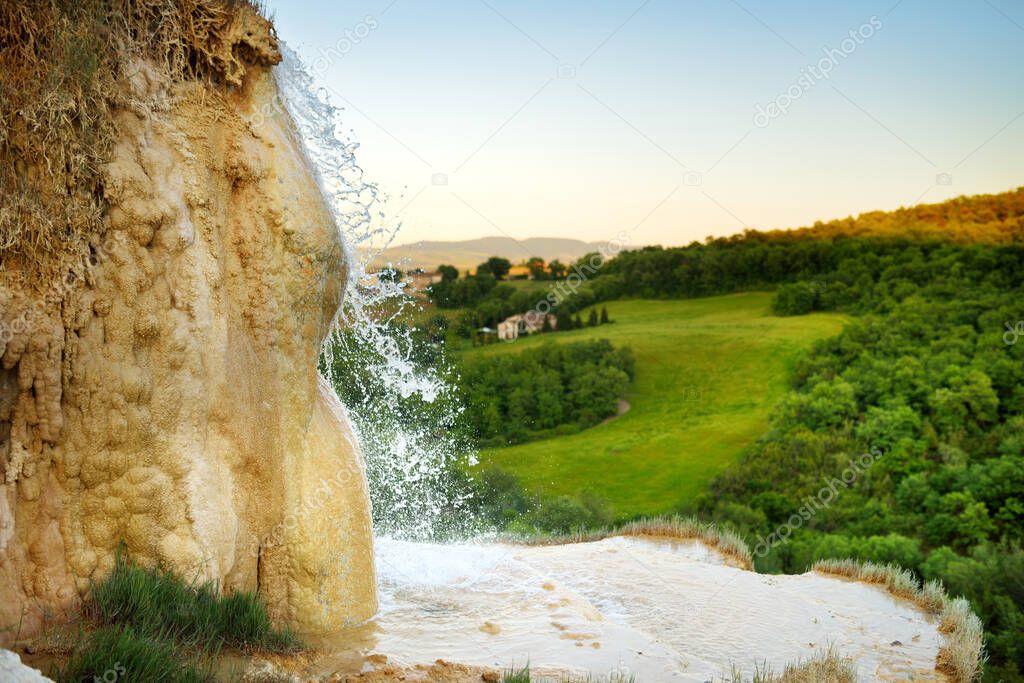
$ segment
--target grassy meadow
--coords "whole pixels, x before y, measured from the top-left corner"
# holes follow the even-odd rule
[[[498,344],[464,351],[465,355],[511,353],[537,345],[604,338],[616,346],[631,346],[636,360],[636,378],[625,398],[632,408],[621,416],[582,432],[510,447],[486,450],[480,455],[481,469],[496,465],[516,475],[528,489],[537,493],[574,495],[586,489],[611,503],[616,518],[665,513],[702,492],[711,478],[737,459],[741,451],[765,431],[771,410],[787,389],[787,376],[797,355],[817,340],[838,334],[847,318],[839,314],[821,314],[782,318],[770,314],[771,293],[758,292],[687,300],[620,300],[606,303],[613,324],[565,333],[538,335],[508,344]]]

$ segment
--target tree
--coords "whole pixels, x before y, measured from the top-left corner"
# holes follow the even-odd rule
[[[556,317],[556,331],[571,331],[573,328],[573,322],[570,312],[563,310],[558,310]]]
[[[776,314],[785,316],[794,315],[803,315],[816,309],[816,291],[809,283],[803,282],[781,285],[777,291],[772,303],[773,310]]]
[[[438,272],[441,274],[443,282],[447,282],[457,280],[459,276],[459,271],[455,266],[443,264],[438,267]]]
[[[567,271],[567,267],[557,259],[555,259],[548,264],[548,270],[552,279],[558,280],[559,279],[563,279],[566,275]]]
[[[596,327],[598,324],[598,315],[596,309],[591,309],[588,318],[587,325],[590,327]]]
[[[450,326],[450,322],[446,316],[438,314],[430,318],[424,326],[424,330],[427,334],[431,342],[436,343],[440,343],[444,341],[447,332]]]
[[[535,256],[530,258],[525,264],[529,268],[531,277],[536,280],[543,280],[548,276],[545,267],[545,263],[544,259]]]
[[[380,281],[390,283],[400,282],[403,278],[404,274],[400,269],[396,268],[389,264],[386,268],[381,269],[377,274]]]
[[[573,320],[573,329],[582,329],[584,325],[579,315],[580,314],[576,314]]]
[[[543,321],[541,332],[546,333],[552,331],[552,327],[550,321],[549,316],[545,314]]]
[[[479,265],[477,269],[477,274],[486,273],[490,273],[496,280],[501,280],[507,275],[511,268],[511,263],[508,259],[496,256],[492,256],[485,262]]]
[[[606,324],[610,322],[608,314],[606,307],[602,307],[600,315],[600,324]]]

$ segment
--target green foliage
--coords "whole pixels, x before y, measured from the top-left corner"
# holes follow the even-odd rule
[[[197,656],[189,657],[181,653],[170,639],[141,633],[129,626],[102,628],[91,634],[82,646],[75,651],[66,665],[57,675],[57,680],[63,683],[92,683],[97,680],[122,680],[140,683],[211,683],[217,680],[212,669],[202,664]]]
[[[504,672],[502,676],[502,683],[530,683],[531,677],[529,665],[528,665],[519,669],[514,668]]]
[[[466,420],[484,445],[519,443],[556,432],[574,431],[591,426],[616,413],[618,400],[623,394],[636,369],[629,348],[615,349],[606,339],[568,344],[550,344],[516,353],[467,360],[461,369],[460,388],[466,407]]]
[[[772,547],[757,562],[763,569],[800,572],[816,558],[846,554],[879,562],[898,562],[926,576],[960,584],[985,622],[991,669],[1007,680],[1020,680],[1024,574],[1017,559],[1024,534],[1024,344],[1004,341],[1006,327],[1024,318],[1024,188],[1001,195],[964,198],[887,213],[876,212],[792,232],[748,233],[675,248],[650,247],[621,253],[594,272],[557,309],[581,337],[580,312],[604,301],[706,296],[755,289],[774,289],[771,309],[809,334],[820,310],[860,315],[855,323],[793,364],[790,394],[773,393],[773,385],[749,382],[743,398],[777,403],[766,432],[763,413],[734,400],[733,421],[718,425],[741,449],[762,434],[737,465],[717,479],[706,494],[693,499],[705,478],[673,479],[681,507],[696,505],[703,513],[735,524],[753,535],[767,536],[846,470],[858,453],[882,453],[802,522],[787,542]],[[700,350],[678,343],[654,357],[660,331],[676,321],[666,316],[641,339],[629,341],[641,362],[631,414],[609,425],[555,441],[486,453],[485,459],[513,468],[521,479],[563,495],[587,480],[598,480],[598,487],[619,509],[657,513],[662,500],[647,481],[672,479],[677,460],[699,460],[716,442],[713,421],[702,415],[701,429],[686,431],[689,440],[677,441],[679,413],[663,408],[644,431],[639,421],[656,402],[644,403],[646,389],[678,404],[680,388],[700,386],[674,372],[675,386],[664,379],[682,354],[690,367],[699,366]],[[735,386],[759,374],[757,367],[738,374],[731,366],[750,340],[741,339],[742,324],[733,320],[731,334],[707,334],[701,341],[716,348],[718,373],[727,373]],[[762,336],[779,330],[755,315]],[[657,467],[643,459],[647,450],[657,452]],[[778,370],[762,352],[763,372]],[[700,407],[710,413],[706,395],[697,392]],[[723,453],[717,472],[733,459]],[[650,302],[627,302],[621,311]],[[987,584],[971,582],[973,576],[986,577]],[[789,345],[789,363],[799,347]]]
[[[108,578],[93,587],[86,608],[87,614],[99,623],[110,626],[123,625],[131,628],[133,633],[143,637],[168,639],[182,647],[210,652],[226,646],[244,650],[255,650],[275,652],[294,652],[301,648],[300,640],[291,631],[274,629],[263,603],[254,593],[237,592],[222,598],[215,584],[187,583],[169,571],[158,568],[143,568],[119,552],[113,572]]]
[[[461,308],[477,304],[495,289],[497,282],[496,278],[489,272],[483,272],[473,276],[451,279],[443,278],[441,282],[435,283],[428,288],[427,293],[437,306],[443,309]]]
[[[502,280],[509,272],[511,268],[511,263],[508,259],[501,257],[494,256],[478,266],[477,270],[477,274],[488,273],[498,280]]]
[[[777,313],[791,314],[840,305],[865,314],[835,338],[822,343],[797,363],[793,389],[778,405],[770,429],[736,467],[715,481],[700,507],[720,521],[738,520],[753,536],[767,538],[801,502],[820,493],[824,481],[838,476],[853,456],[871,450],[883,454],[825,507],[807,518],[788,542],[772,547],[757,560],[761,570],[800,572],[817,559],[850,557],[878,562],[895,562],[968,597],[985,622],[988,652],[1001,678],[1017,681],[1024,666],[1024,650],[1017,645],[1024,633],[1024,569],[1019,548],[1024,538],[1024,468],[1021,388],[1024,384],[1024,345],[1003,342],[1004,321],[1024,319],[1024,251],[1016,247],[895,244],[882,249],[870,246],[840,258],[823,253],[822,263],[836,263],[835,270],[816,276],[824,282],[846,281],[842,294],[828,302],[804,282],[779,288],[772,306]],[[849,251],[852,244],[832,244],[834,251]]]
[[[801,352],[818,339],[838,334],[846,317],[830,314],[781,318],[770,314],[770,293],[755,293],[686,300],[611,302],[607,307],[614,324],[548,335],[537,335],[515,342],[471,349],[459,355],[465,365],[483,357],[514,355],[528,349],[606,338],[617,348],[630,347],[635,360],[635,378],[624,397],[631,408],[623,415],[584,430],[561,435],[557,429],[550,437],[511,447],[486,449],[479,456],[484,469],[496,465],[514,474],[530,491],[578,498],[587,488],[608,501],[614,510],[616,523],[637,517],[693,511],[680,507],[689,504],[768,427],[772,409],[786,393],[790,370]]]
[[[556,318],[557,318],[556,331],[571,331],[573,328],[573,323],[571,314],[567,311],[559,309]]]
[[[549,275],[546,269],[544,259],[540,257],[531,257],[526,263],[527,267],[529,268],[531,277],[536,280],[542,280],[549,279]]]
[[[589,491],[584,491],[577,497],[561,495],[549,497],[528,493],[512,473],[497,467],[490,467],[477,474],[474,483],[474,494],[472,499],[476,512],[498,529],[519,532],[531,535],[540,534],[563,535],[607,526],[614,520],[613,512],[607,500]]]
[[[66,664],[57,674],[58,681],[74,683],[115,678],[143,683],[194,683],[215,681],[214,659],[225,646],[247,652],[293,653],[301,649],[302,643],[291,631],[274,629],[263,602],[252,593],[238,592],[222,597],[214,583],[187,582],[170,572],[157,568],[144,568],[129,559],[119,550],[113,571],[107,579],[93,586],[85,607],[86,616],[100,627],[74,648]]]
[[[820,308],[815,289],[811,284],[804,282],[780,285],[773,303],[773,311],[779,315],[800,315],[808,313]]]
[[[381,282],[394,283],[401,282],[405,275],[402,270],[390,265],[388,267],[378,271],[377,275]]]

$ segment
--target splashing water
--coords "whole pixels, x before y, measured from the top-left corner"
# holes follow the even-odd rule
[[[465,535],[478,526],[467,510],[468,488],[457,474],[459,461],[471,457],[466,440],[458,436],[457,419],[460,409],[452,385],[447,382],[445,368],[423,363],[422,342],[403,320],[416,312],[417,305],[401,281],[375,277],[368,271],[374,258],[393,241],[401,225],[386,226],[383,210],[386,198],[376,185],[366,179],[354,156],[359,145],[341,132],[340,110],[331,104],[327,90],[318,86],[295,53],[282,44],[283,60],[275,71],[285,107],[297,125],[300,137],[325,199],[341,232],[348,268],[345,299],[324,346],[321,370],[333,385],[348,410],[366,461],[376,533],[407,539],[448,539]]]

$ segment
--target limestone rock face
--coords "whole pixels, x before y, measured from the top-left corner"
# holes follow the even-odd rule
[[[143,563],[161,563],[185,575],[219,581],[225,590],[257,590],[266,600],[274,617],[307,633],[323,633],[366,619],[376,611],[371,524],[363,464],[343,408],[316,371],[317,354],[343,296],[346,265],[340,237],[279,96],[271,68],[258,65],[234,76],[239,86],[228,93],[197,83],[171,85],[156,69],[141,61],[124,86],[132,107],[117,112],[118,142],[103,172],[107,231],[61,282],[6,286],[0,272],[0,461],[3,465],[3,493],[0,497],[0,624],[2,640],[37,629],[43,616],[75,608],[91,583],[110,572],[119,543]],[[276,44],[262,43],[273,64]]]

